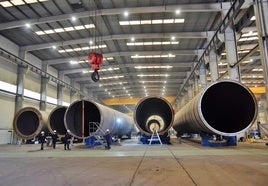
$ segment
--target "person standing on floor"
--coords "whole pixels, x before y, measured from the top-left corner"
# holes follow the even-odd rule
[[[66,132],[64,139],[65,137],[64,144],[64,150],[70,150],[69,143],[70,145],[71,137],[70,132],[71,131],[67,130],[67,134]]]
[[[112,142],[111,133],[110,135],[110,130],[108,129],[107,128],[106,133],[104,136],[105,140],[106,140],[107,146],[104,148],[109,149],[112,148],[110,146]]]
[[[44,144],[46,142],[46,138],[45,133],[43,130],[41,133],[41,137],[40,135],[39,140],[41,144],[41,150],[43,150]]]
[[[56,144],[58,137],[56,130],[54,130],[52,136],[52,146],[54,150],[56,148]]]

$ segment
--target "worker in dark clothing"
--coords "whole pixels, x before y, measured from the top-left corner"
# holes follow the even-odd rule
[[[56,144],[58,137],[56,130],[54,130],[52,136],[52,144],[54,150],[56,148]]]
[[[105,140],[106,140],[107,146],[105,146],[106,149],[110,149],[111,147],[110,146],[112,142],[111,133],[110,135],[110,130],[108,129],[107,128],[106,133],[104,136]]]
[[[44,144],[46,142],[46,138],[45,133],[43,130],[41,133],[41,137],[40,135],[39,140],[41,144],[41,150],[43,150]]]
[[[64,150],[70,150],[69,146],[71,139],[70,131],[68,130],[67,129],[67,134],[66,132],[64,139],[65,137],[64,142]]]

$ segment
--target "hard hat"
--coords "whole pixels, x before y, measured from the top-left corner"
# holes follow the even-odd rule
[[[109,132],[111,130],[107,129],[106,132]]]
[[[44,131],[41,131],[41,134],[44,134]]]
[[[56,130],[52,131],[55,133],[56,133]]]
[[[70,131],[71,130],[67,130],[68,134]]]

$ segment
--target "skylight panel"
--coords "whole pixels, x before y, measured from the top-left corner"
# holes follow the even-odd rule
[[[179,42],[177,41],[172,42],[168,41],[162,41],[164,42],[158,41],[154,41],[156,42],[131,42],[126,44],[129,46],[137,46],[148,45],[146,46],[151,45],[170,45],[179,44]]]
[[[120,21],[119,24],[122,25],[129,25],[130,24],[129,21]]]
[[[44,2],[49,0],[38,0],[40,1],[36,0],[11,0],[9,1],[4,1],[0,2],[0,5],[3,7],[7,7],[18,6],[22,5],[35,3],[40,2]]]
[[[141,24],[152,24],[152,21],[150,20],[141,20]]]
[[[184,23],[184,19],[175,19],[175,23]]]
[[[78,26],[73,27],[77,30],[82,30],[86,28],[82,25]]]
[[[184,19],[159,19],[155,20],[140,20],[124,21],[119,21],[119,24],[122,25],[138,25],[143,24],[141,25],[150,24],[167,24],[180,23],[184,23]]]
[[[142,56],[138,55],[131,56],[131,58],[166,58],[175,57],[175,55],[171,54],[168,54],[164,55],[146,55]]]
[[[74,31],[75,30],[74,27],[65,27],[65,29],[64,27],[65,31]]]
[[[173,66],[167,65],[164,65],[160,66],[136,66],[133,68],[140,69],[168,69],[173,68]]]
[[[87,29],[91,28],[95,28],[95,25],[93,24],[87,24],[89,25],[85,25],[83,26]]]
[[[91,28],[95,28],[95,25],[94,24],[90,24],[88,25],[80,25],[73,27],[57,28],[52,30],[36,31],[35,33],[38,35],[51,34],[65,32],[73,31],[78,30],[82,30]]]
[[[136,43],[136,45],[152,45],[152,42],[139,42],[141,43]]]
[[[36,0],[23,0],[28,4],[39,2]]]
[[[167,24],[174,23],[174,19],[164,19],[164,24]]]
[[[55,33],[54,30],[45,30],[44,32],[47,34],[51,34]]]
[[[151,44],[156,45],[161,45],[161,42],[154,42]]]
[[[169,45],[170,43],[170,41],[166,41],[161,43],[163,44],[161,45]]]
[[[67,49],[64,51],[69,52],[73,52],[75,50],[71,49]]]
[[[152,20],[152,24],[162,24],[163,22],[163,20]]]
[[[140,21],[138,20],[134,20],[136,21],[129,21],[130,25],[140,25]]]
[[[71,52],[80,51],[93,49],[100,48],[105,48],[108,46],[104,45],[101,45],[97,46],[92,46],[88,47],[90,46],[82,47],[83,48],[79,47],[71,49],[59,50],[57,51],[60,53]],[[112,59],[114,58],[109,58]]]
[[[135,42],[135,45],[139,46],[145,44],[142,42]]]
[[[123,75],[119,76],[118,75],[114,76],[106,77],[101,77],[102,80],[109,79],[115,79],[124,78],[124,76]]]
[[[36,31],[38,32],[34,32],[38,35],[42,35],[47,34],[45,32],[41,31]]]
[[[67,51],[63,50],[58,50],[59,53],[65,53]]]
[[[2,1],[4,2],[0,2],[0,5],[3,7],[12,7],[14,5],[12,4],[8,1]]]
[[[64,32],[66,31],[62,28],[56,28],[58,29],[54,29],[54,31],[57,33]]]
[[[24,5],[25,4],[24,1],[20,0],[12,0],[12,2],[11,0],[12,4],[17,6],[18,5]]]
[[[90,47],[82,47],[82,50],[89,50]]]

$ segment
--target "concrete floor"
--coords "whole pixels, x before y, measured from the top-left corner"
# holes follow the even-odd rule
[[[146,145],[138,144],[137,140],[134,139],[122,141],[120,145],[116,144],[112,145],[112,149],[108,150],[98,147],[94,149],[90,148],[85,148],[84,144],[74,144],[71,151],[63,151],[63,144],[58,144],[56,149],[47,146],[44,151],[40,151],[40,145],[0,145],[0,186],[62,186],[91,185],[114,186],[176,186],[180,185],[185,186],[191,185],[218,186],[224,185],[263,186],[268,186],[268,147],[261,143],[240,143],[235,147],[204,147],[199,144],[182,140],[183,144],[178,144],[176,139],[172,139],[172,145]]]

